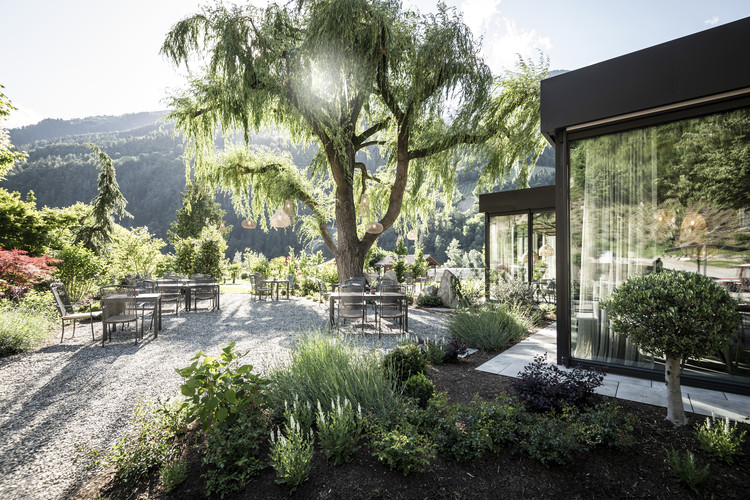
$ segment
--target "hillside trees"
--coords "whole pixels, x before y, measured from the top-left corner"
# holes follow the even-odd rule
[[[171,116],[185,135],[196,176],[231,191],[237,212],[258,216],[281,207],[288,198],[310,211],[297,213],[304,235],[319,235],[336,259],[339,276],[361,275],[367,250],[375,243],[379,233],[365,231],[365,223],[377,220],[383,229],[415,219],[443,197],[449,206],[454,188],[457,160],[471,156],[482,159],[482,182],[496,181],[518,160],[537,157],[542,148],[538,128],[538,81],[546,66],[521,65],[520,72],[495,82],[470,32],[455,11],[439,4],[437,14],[425,15],[403,10],[398,2],[379,0],[320,0],[265,7],[214,5],[177,23],[166,37],[161,51],[176,65],[186,65],[206,53],[208,60],[201,73],[192,73],[189,89],[173,97]],[[264,126],[278,127],[299,143],[316,143],[320,150],[300,174],[288,156],[249,146],[250,133]],[[219,124],[224,130],[242,129],[245,146],[231,149],[219,158],[213,141]],[[370,173],[360,158],[379,147],[387,154],[387,165]],[[369,203],[360,203],[362,195],[369,192]]]

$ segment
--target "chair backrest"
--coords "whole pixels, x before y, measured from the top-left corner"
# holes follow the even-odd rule
[[[364,289],[366,285],[366,280],[365,276],[355,276],[345,280],[344,284],[347,285],[356,285],[360,286]]]
[[[361,313],[365,305],[364,296],[364,290],[362,286],[351,284],[344,284],[339,287],[339,291],[341,294],[341,298],[339,301],[339,308],[340,313],[357,311]]]
[[[396,284],[382,284],[380,292],[383,293],[392,293],[403,294],[404,292],[401,286]],[[393,296],[383,296],[381,300],[382,303],[393,303],[400,304],[400,300],[399,297]]]
[[[173,297],[181,295],[181,291],[180,287],[171,285],[157,285],[157,291],[162,294],[162,299],[169,297]]]
[[[190,279],[196,282],[201,283],[209,283],[214,281],[213,277],[209,275],[205,274],[199,274],[201,273],[197,274],[191,275]]]
[[[321,296],[325,295],[327,292],[327,288],[326,283],[324,280],[320,279],[316,279],[316,280],[318,284],[319,292]]]
[[[377,286],[377,291],[382,291],[384,286],[391,286],[393,285],[398,286],[398,284],[394,281],[390,279],[386,278],[381,278]]]
[[[106,323],[115,316],[127,316],[126,321],[130,321],[136,317],[137,317],[137,309],[135,297],[107,298],[103,297],[102,302],[102,321]]]
[[[108,285],[100,287],[100,297],[103,299],[108,297],[112,295],[120,295],[118,294],[127,295],[132,295],[133,288],[126,285]]]
[[[254,284],[256,289],[261,289],[263,286],[263,280],[262,276],[258,273],[254,273]]]
[[[54,297],[59,311],[62,315],[75,313],[64,284],[62,283],[51,283],[50,288]]]

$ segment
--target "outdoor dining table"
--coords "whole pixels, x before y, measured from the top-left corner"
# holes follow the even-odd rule
[[[408,332],[408,311],[407,294],[396,292],[381,292],[379,291],[375,293],[366,293],[362,294],[363,298],[365,302],[370,301],[380,302],[385,298],[395,298],[403,303],[404,307],[404,330]],[[329,329],[332,329],[335,322],[335,315],[334,311],[335,301],[347,296],[359,296],[359,293],[343,293],[339,291],[334,291],[329,296]]]
[[[103,304],[111,300],[113,301],[127,299],[133,299],[139,302],[155,302],[156,305],[154,322],[155,324],[154,333],[155,333],[154,337],[158,338],[158,330],[162,330],[162,320],[161,293],[139,293],[136,295],[117,294],[106,297],[102,299]],[[141,323],[141,330],[143,333],[143,323]]]
[[[207,283],[188,281],[178,281],[176,282],[172,281],[168,282],[164,281],[157,281],[159,287],[171,287],[178,288],[184,292],[185,298],[185,310],[190,312],[191,308],[192,290],[204,287],[214,287],[216,291],[216,309],[220,311],[220,301],[219,284],[211,282]]]
[[[271,291],[271,297],[273,297],[273,290],[274,284],[276,287],[276,300],[279,300],[279,291],[281,284],[286,286],[286,292],[287,299],[290,299],[290,284],[289,280],[285,279],[268,279],[266,280],[262,280],[262,283],[270,285]]]

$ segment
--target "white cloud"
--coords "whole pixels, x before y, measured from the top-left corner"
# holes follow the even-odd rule
[[[503,0],[465,0],[459,4],[464,21],[476,37],[482,39],[482,52],[486,62],[495,74],[515,69],[519,54],[526,59],[537,59],[539,50],[546,53],[552,46],[550,38],[539,35],[535,30],[527,30],[517,26],[514,20],[502,15],[500,7]]]
[[[526,59],[537,60],[540,49],[543,53],[548,53],[552,45],[550,38],[539,35],[535,30],[526,30],[518,27],[514,21],[505,17],[493,20],[493,25],[484,36],[483,51],[487,63],[495,74],[515,69],[519,55]]]
[[[704,23],[710,26],[715,26],[717,25],[719,21],[719,17],[717,16],[713,16],[713,17],[704,21]]]

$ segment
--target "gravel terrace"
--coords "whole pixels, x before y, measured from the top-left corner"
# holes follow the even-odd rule
[[[135,343],[131,332],[115,332],[111,343],[101,346],[101,324],[96,324],[97,341],[91,341],[89,324],[78,324],[75,338],[70,338],[71,329],[67,329],[65,343],[51,343],[32,352],[0,359],[0,499],[31,498],[48,499],[68,497],[85,475],[85,460],[74,463],[79,445],[108,449],[127,432],[134,406],[141,400],[168,399],[177,395],[181,379],[174,369],[184,367],[199,349],[210,355],[218,354],[223,346],[235,340],[240,350],[249,352],[245,360],[265,374],[276,364],[285,362],[291,345],[298,336],[307,331],[327,329],[328,307],[305,299],[257,302],[248,295],[223,294],[221,298],[221,311],[164,314],[163,329],[155,340],[152,333],[146,333],[144,340]],[[410,335],[439,338],[447,334],[446,316],[410,308],[409,315]],[[401,337],[397,328],[385,329],[380,341],[372,323],[372,311],[368,311],[371,324],[365,326],[365,336],[361,335],[359,326],[342,329],[356,333],[353,338],[370,348],[391,348]]]

